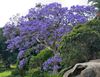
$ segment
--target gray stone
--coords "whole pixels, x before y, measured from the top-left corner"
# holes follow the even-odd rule
[[[100,77],[100,59],[96,59],[98,60],[92,60],[88,62],[82,63],[78,63],[73,67],[64,73],[63,77]]]

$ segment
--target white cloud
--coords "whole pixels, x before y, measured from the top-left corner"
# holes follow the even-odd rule
[[[14,15],[16,15],[16,13],[20,13],[22,15],[26,14],[28,12],[28,8],[29,10],[30,8],[35,6],[35,4],[40,2],[44,4],[46,4],[54,2],[58,2],[62,4],[64,5],[62,6],[69,6],[73,5],[80,4],[82,5],[87,4],[87,0],[37,0],[39,1],[35,0],[0,0],[0,27],[3,27],[4,25],[9,19],[11,17]]]

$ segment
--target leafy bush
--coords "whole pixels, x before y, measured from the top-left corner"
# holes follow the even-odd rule
[[[40,51],[40,53],[35,56],[33,56],[31,57],[29,65],[30,65],[30,69],[32,66],[32,68],[41,67],[44,61],[46,61],[49,57],[53,56],[52,50],[51,52],[48,48],[43,49],[45,50]]]
[[[44,77],[43,74],[43,73],[39,67],[38,68],[34,68],[29,70],[28,73],[28,77]]]
[[[57,74],[53,74],[45,73],[44,77],[62,77]]]
[[[46,72],[42,72],[40,68],[34,68],[36,69],[32,68],[34,69],[30,69],[27,76],[24,77],[61,77],[59,76],[57,75],[59,74],[51,74]]]
[[[67,66],[73,65],[78,62],[89,61],[87,60],[93,59],[100,58],[100,55],[97,54],[100,53],[99,50],[100,52],[100,20],[93,20],[85,24],[76,26],[69,34],[64,36],[62,39],[61,45],[60,50],[61,48],[61,53],[63,60],[62,65],[64,65],[64,67],[69,67]]]
[[[12,69],[12,72],[10,76],[7,77],[20,77],[19,70],[18,69],[14,69],[13,71]]]

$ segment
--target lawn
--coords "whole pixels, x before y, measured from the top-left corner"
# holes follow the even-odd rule
[[[11,75],[11,71],[10,70],[6,70],[8,71],[0,72],[0,77],[6,77]]]
[[[0,70],[0,77],[7,77],[11,75],[12,71],[12,70],[16,68],[16,65],[12,65],[9,67],[12,67],[8,70],[3,69],[5,68],[0,68],[1,72]],[[5,71],[4,72],[4,70],[5,70]]]

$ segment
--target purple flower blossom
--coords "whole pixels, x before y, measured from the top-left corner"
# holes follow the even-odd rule
[[[19,69],[23,69],[26,63],[26,59],[22,59],[21,61],[20,59],[19,66],[18,64]]]
[[[57,70],[61,67],[59,65],[62,60],[60,56],[61,55],[56,54],[56,55],[50,58],[46,61],[43,63],[43,69],[44,71],[51,70]]]
[[[18,54],[17,59],[19,60],[23,58],[25,53],[24,49],[23,51],[22,49]]]
[[[8,48],[13,50],[13,49],[17,48],[19,49],[23,49],[21,48],[27,49],[33,46],[37,41],[47,45],[48,46],[50,45],[51,48],[52,44],[57,43],[59,39],[60,40],[63,35],[71,31],[72,27],[75,26],[80,23],[84,23],[88,21],[88,19],[94,16],[95,16],[95,8],[90,6],[73,6],[69,9],[66,7],[62,7],[61,4],[55,3],[50,3],[52,4],[41,6],[43,7],[37,8],[38,7],[32,8],[30,9],[28,14],[25,16],[20,17],[18,22],[17,25],[17,26],[12,23],[7,23],[4,28],[3,31],[4,29],[4,35],[9,41],[7,42],[8,46]],[[35,38],[35,40],[33,39],[31,38]],[[44,42],[45,40],[45,44]]]

